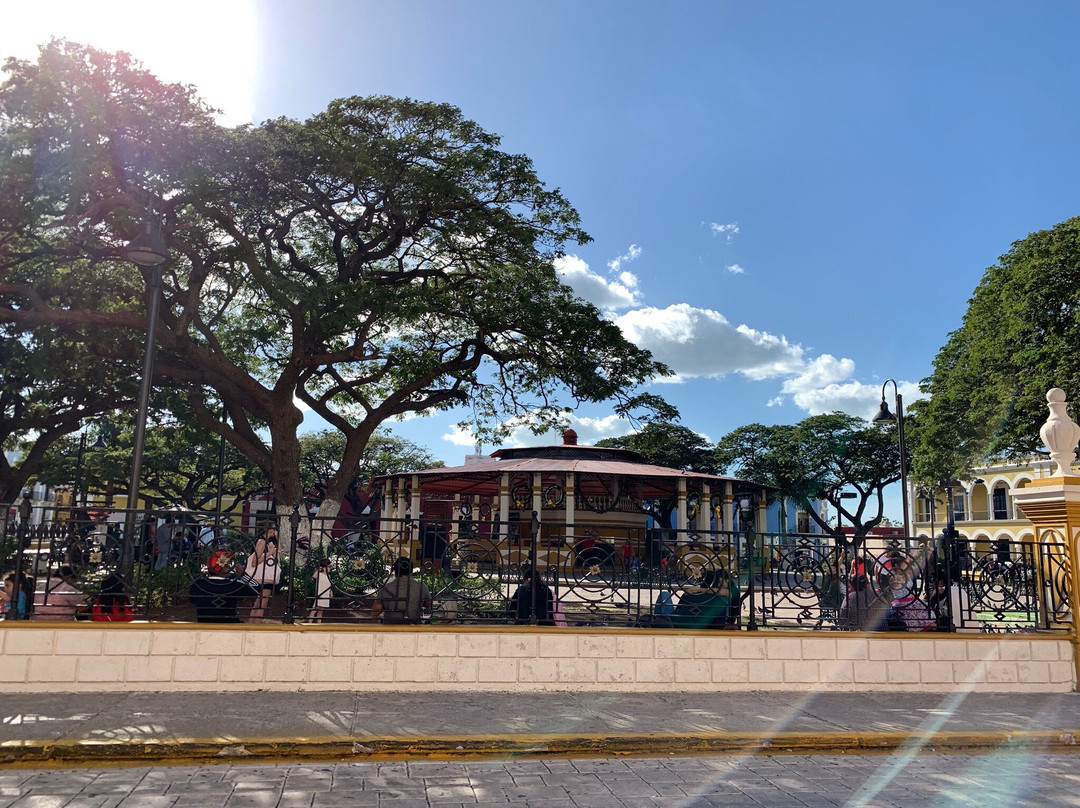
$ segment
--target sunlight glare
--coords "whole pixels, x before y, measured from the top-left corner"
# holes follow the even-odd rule
[[[223,111],[220,122],[230,126],[252,121],[256,57],[257,23],[253,0],[193,0],[181,5],[112,0],[89,3],[79,0],[56,0],[45,5],[20,4],[6,10],[0,32],[0,60],[12,56],[24,59],[36,59],[38,47],[54,36],[109,51],[127,51],[162,80],[196,85],[199,95],[210,105]]]

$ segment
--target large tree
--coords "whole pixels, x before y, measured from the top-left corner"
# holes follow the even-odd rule
[[[341,99],[305,122],[282,119],[232,130],[219,127],[189,87],[162,84],[122,54],[114,56],[65,42],[52,42],[36,63],[8,60],[8,79],[0,91],[0,322],[29,326],[109,327],[118,334],[108,347],[114,357],[138,357],[146,279],[120,259],[122,246],[138,229],[141,208],[150,198],[173,256],[165,275],[157,370],[161,379],[185,390],[200,425],[226,438],[267,474],[280,508],[300,501],[300,403],[307,405],[345,437],[339,468],[328,482],[322,512],[334,513],[379,425],[396,415],[444,410],[469,401],[481,422],[491,427],[524,410],[550,423],[576,402],[612,400],[618,412],[658,402],[633,395],[635,386],[666,370],[560,282],[551,262],[566,243],[587,242],[573,207],[538,179],[528,158],[499,150],[499,140],[450,106],[382,97]]]
[[[922,383],[930,398],[919,406],[920,432],[913,464],[916,478],[928,482],[957,477],[970,467],[993,460],[1034,454],[1040,447],[1039,428],[1048,415],[1045,394],[1052,387],[1062,387],[1073,401],[1080,395],[1080,362],[1076,361],[1080,343],[1080,218],[1073,218],[1014,243],[997,264],[988,268],[971,298],[960,328],[952,332],[936,358],[932,375]]]
[[[768,426],[753,424],[734,430],[717,443],[717,452],[731,473],[777,489],[781,496],[795,499],[825,532],[833,534],[839,541],[846,541],[836,525],[830,525],[814,507],[814,500],[825,500],[854,527],[853,544],[860,545],[868,533],[884,519],[884,487],[899,480],[899,450],[894,427],[881,428],[844,413],[835,412],[809,417],[794,425]],[[845,491],[857,494],[854,499],[846,500],[839,495]]]

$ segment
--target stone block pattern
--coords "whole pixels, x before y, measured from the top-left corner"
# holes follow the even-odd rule
[[[911,636],[816,633],[812,636],[775,632],[727,634],[670,631],[501,628],[340,628],[325,626],[216,626],[132,624],[117,626],[0,624],[0,685],[8,692],[99,692],[141,690],[497,690],[650,691],[659,688],[700,691],[720,690],[853,691],[891,690],[948,691],[961,688],[990,692],[1068,692],[1077,682],[1071,646],[1066,635]]]

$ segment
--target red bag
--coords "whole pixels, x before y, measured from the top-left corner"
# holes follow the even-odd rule
[[[93,603],[91,609],[91,621],[102,622],[130,622],[134,620],[134,616],[132,608],[129,603],[121,603],[115,602],[110,606],[105,606],[101,603],[100,599],[96,599]]]

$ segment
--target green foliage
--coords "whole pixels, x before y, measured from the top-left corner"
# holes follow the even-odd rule
[[[1080,340],[1080,218],[1073,218],[1014,243],[997,265],[988,268],[970,300],[960,328],[951,333],[935,360],[933,373],[922,385],[931,398],[916,409],[921,422],[913,465],[916,479],[929,482],[956,478],[975,465],[1011,457],[1028,456],[1040,450],[1039,429],[1047,415],[1045,394],[1052,387],[1062,387],[1071,400],[1080,395],[1080,364],[1075,359]]]
[[[899,479],[899,450],[894,427],[881,428],[844,413],[836,412],[809,417],[794,425],[768,426],[753,424],[738,428],[717,443],[717,456],[730,473],[777,489],[781,496],[794,498],[825,531],[835,533],[835,528],[824,521],[813,505],[814,500],[825,500],[844,514],[846,523],[854,525],[857,542],[883,520],[883,488]],[[853,489],[857,495],[854,508],[845,506],[839,492]]]
[[[23,487],[41,474],[50,457],[69,435],[79,429],[85,419],[97,417],[114,409],[134,393],[134,385],[120,364],[95,355],[92,348],[101,332],[89,331],[80,334],[69,328],[35,328],[23,330],[10,324],[0,324],[0,447],[15,453],[17,459],[11,462],[0,453],[0,502],[14,502]]]
[[[575,209],[536,176],[529,158],[500,151],[498,139],[448,105],[382,97],[339,99],[305,122],[282,119],[231,130],[219,127],[191,88],[160,83],[125,55],[110,55],[65,42],[52,42],[36,63],[9,61],[0,100],[0,319],[18,328],[67,326],[111,329],[98,348],[110,361],[133,362],[141,354],[145,279],[119,255],[149,202],[162,219],[169,250],[158,344],[158,384],[185,391],[197,424],[226,439],[267,475],[279,502],[300,501],[300,401],[345,436],[338,464],[327,484],[327,499],[340,502],[377,427],[397,415],[445,410],[469,401],[483,429],[496,436],[509,416],[528,413],[541,425],[556,423],[568,407],[587,401],[611,401],[619,411],[672,414],[662,400],[635,395],[635,387],[667,369],[625,339],[615,325],[560,283],[552,263],[565,244],[587,242]],[[207,402],[222,401],[228,418]]]
[[[646,424],[640,431],[630,435],[599,440],[595,445],[605,447],[628,449],[639,453],[649,464],[709,474],[719,473],[723,466],[717,457],[713,446],[701,435],[681,425],[660,421]]]
[[[410,471],[443,467],[445,463],[434,458],[428,450],[409,440],[380,430],[369,439],[353,480],[353,485],[359,487],[365,485],[373,477]],[[301,451],[300,468],[301,482],[305,490],[322,490],[337,473],[345,445],[345,436],[331,429],[318,432],[306,433],[300,436]]]

